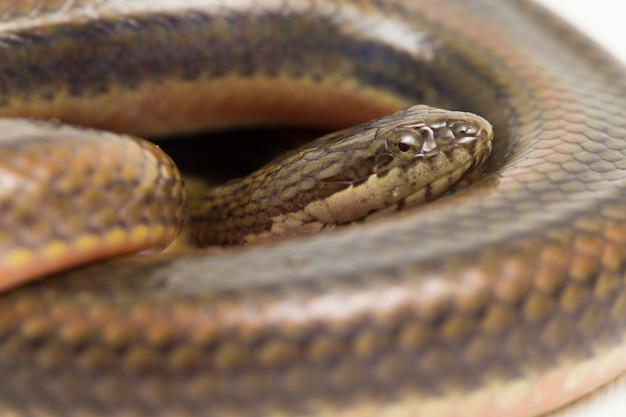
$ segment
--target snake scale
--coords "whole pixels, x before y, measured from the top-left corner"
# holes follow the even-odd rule
[[[305,416],[530,416],[554,409],[606,383],[626,369],[626,157],[626,120],[626,73],[623,67],[590,41],[534,3],[511,0],[72,0],[0,0],[0,116],[58,119],[69,123],[150,136],[264,122],[344,127],[384,115],[417,102],[479,114],[494,124],[494,147],[483,178],[463,190],[419,208],[338,231],[273,244],[227,249],[211,254],[196,251],[153,257],[130,257],[95,263],[4,292],[0,299],[0,416],[162,415]],[[96,193],[63,212],[80,223],[80,204],[101,197]],[[19,137],[18,121],[4,120],[2,133]],[[11,199],[0,200],[3,219],[12,218]],[[49,148],[51,166],[70,165]],[[1,188],[27,187],[3,177]],[[97,186],[110,177],[82,175]],[[70,185],[49,182],[50,193]],[[99,150],[90,152],[88,159],[105,158]],[[149,212],[158,217],[162,210],[153,205]],[[128,174],[122,164],[113,173]]]

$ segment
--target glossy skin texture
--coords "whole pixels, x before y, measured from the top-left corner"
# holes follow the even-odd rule
[[[194,12],[183,12],[179,1],[134,1],[20,2],[3,0],[1,67],[2,115],[49,117],[111,129],[154,134],[241,122],[294,120],[299,123],[323,122],[327,127],[364,121],[417,101],[481,114],[494,125],[496,140],[486,176],[468,189],[414,211],[329,234],[261,247],[228,250],[215,256],[197,253],[152,259],[134,258],[94,265],[12,291],[0,299],[0,374],[0,401],[5,411],[26,414],[39,410],[55,415],[176,415],[529,416],[552,409],[597,387],[625,368],[626,164],[624,157],[626,77],[624,69],[594,45],[539,8],[520,1],[259,1],[186,1]],[[173,112],[164,97],[184,99]]]
[[[117,255],[131,254],[148,248],[154,253],[164,249],[176,236],[185,218],[186,195],[183,181],[173,162],[152,143],[93,130],[73,128],[55,123],[7,120],[0,120],[0,131],[4,132],[0,140],[1,204],[0,213],[0,289],[5,289],[84,263]]]

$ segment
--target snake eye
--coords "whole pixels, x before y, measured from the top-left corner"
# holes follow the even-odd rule
[[[387,150],[395,156],[405,158],[413,158],[421,153],[425,142],[432,138],[432,130],[427,127],[421,127],[419,128],[399,128],[395,129],[388,134],[386,138],[386,144]]]

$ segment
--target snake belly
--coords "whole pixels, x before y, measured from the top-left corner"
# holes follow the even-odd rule
[[[0,299],[0,415],[414,416],[531,416],[558,407],[606,383],[625,369],[626,291],[624,284],[626,261],[626,121],[626,73],[619,63],[558,19],[532,3],[519,1],[301,0],[186,0],[42,0],[35,2],[0,0],[0,113],[5,117],[53,118],[104,129],[149,135],[262,122],[320,123],[328,127],[360,122],[416,102],[478,113],[493,123],[496,137],[486,176],[469,188],[416,210],[332,233],[270,245],[228,250],[210,255],[196,252],[157,257],[134,257],[94,264],[7,292]]]

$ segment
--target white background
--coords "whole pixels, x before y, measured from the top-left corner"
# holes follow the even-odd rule
[[[591,36],[624,62],[626,62],[626,3],[622,0],[536,0],[554,10],[560,15],[575,23],[580,28]]]
[[[626,63],[626,3],[621,0],[536,0],[555,11],[575,24],[613,54]],[[572,407],[564,413],[556,413],[560,417],[626,417],[626,377],[622,377],[602,392]]]

